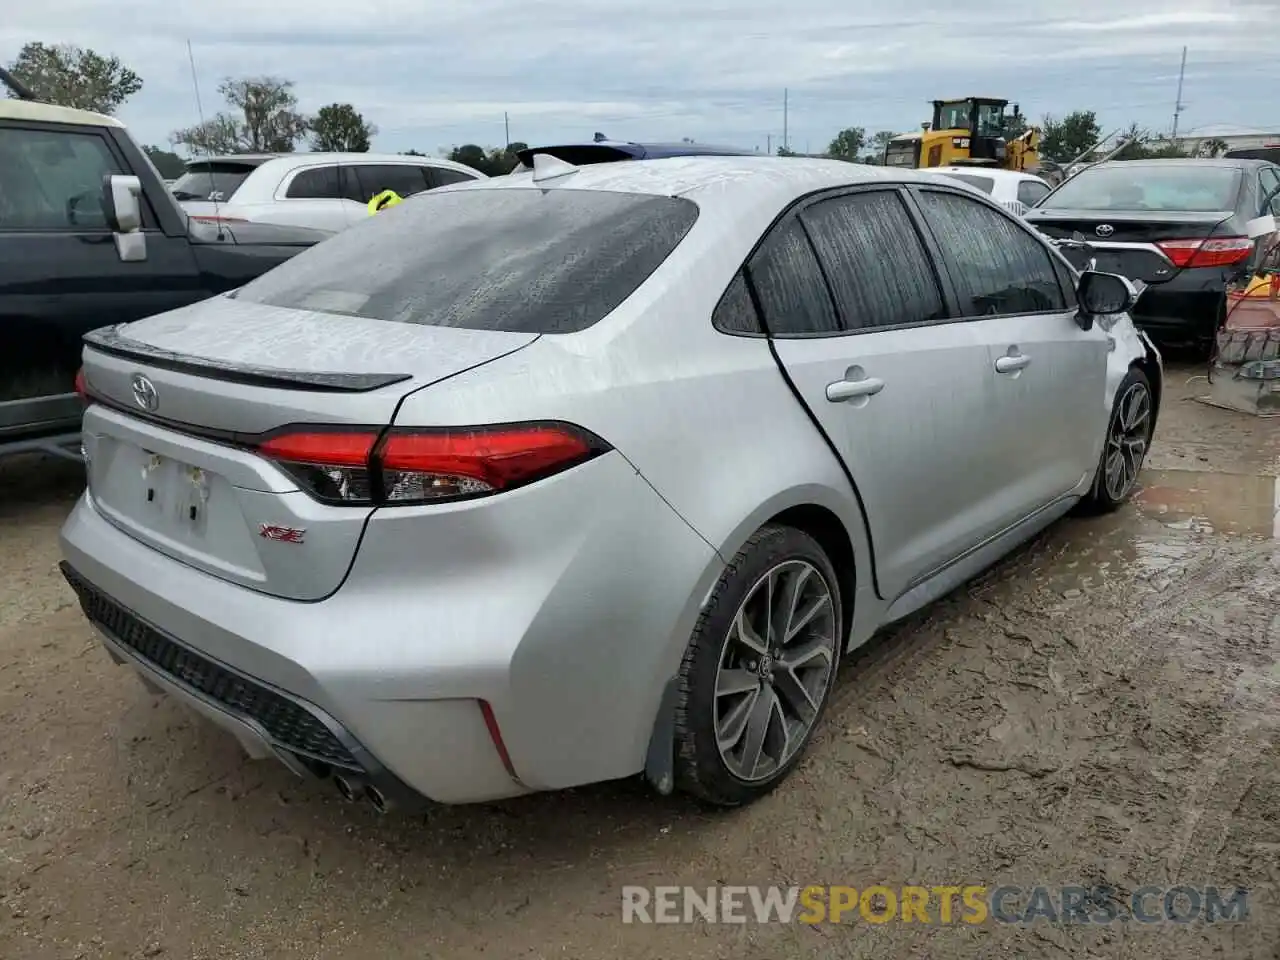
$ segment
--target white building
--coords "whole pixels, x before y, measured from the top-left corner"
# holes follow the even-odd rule
[[[1189,152],[1197,153],[1202,145],[1207,145],[1209,141],[1218,140],[1226,144],[1228,150],[1270,147],[1280,148],[1280,131],[1270,132],[1264,129],[1222,124],[1192,128],[1181,133],[1177,140],[1180,147]]]

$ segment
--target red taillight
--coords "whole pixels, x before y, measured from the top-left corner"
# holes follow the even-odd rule
[[[84,403],[88,404],[89,400],[87,390],[87,383],[83,368],[80,368],[77,372],[74,381],[74,389]]]
[[[272,437],[258,446],[259,452],[277,462],[309,492],[325,502],[393,505],[434,502],[487,495],[516,487],[567,469],[609,448],[588,432],[565,424],[539,423],[495,427],[376,431],[332,431],[301,428]]]
[[[1247,259],[1254,252],[1254,242],[1246,237],[1226,237],[1222,238],[1174,240],[1159,241],[1158,246],[1178,269],[1237,265]]]

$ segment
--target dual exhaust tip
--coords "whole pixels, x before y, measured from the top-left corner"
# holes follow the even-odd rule
[[[333,779],[334,784],[340,795],[348,802],[357,803],[363,800],[369,802],[379,814],[385,814],[390,810],[391,805],[383,793],[374,785],[341,775],[335,775]]]

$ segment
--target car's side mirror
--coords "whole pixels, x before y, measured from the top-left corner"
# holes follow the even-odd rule
[[[142,186],[138,176],[108,175],[103,178],[103,208],[107,223],[114,234],[119,259],[126,262],[142,261],[146,259],[145,235],[141,232],[142,221],[141,200]]]
[[[1133,283],[1123,276],[1086,270],[1081,276],[1077,288],[1077,297],[1080,308],[1077,321],[1083,329],[1091,329],[1095,317],[1126,313],[1135,306],[1139,298],[1139,292]]]

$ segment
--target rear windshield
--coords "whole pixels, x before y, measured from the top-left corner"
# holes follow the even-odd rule
[[[970,185],[988,194],[992,194],[995,184],[993,179],[984,177],[972,175],[948,172],[943,175]]]
[[[421,194],[294,257],[241,288],[236,298],[267,305],[417,324],[515,332],[572,333],[594,325],[631,295],[679,244],[697,219],[698,208],[688,199],[614,192],[556,189],[480,189]]]
[[[1138,163],[1119,162],[1087,169],[1067,181],[1056,191],[1039,204],[1039,209],[1068,209],[1110,211],[1132,211],[1213,212],[1234,210],[1239,189],[1240,171],[1236,167],[1172,163],[1160,166]]]
[[[593,144],[544,147],[521,151],[518,155],[521,164],[515,168],[530,167],[534,153],[543,153],[577,166],[622,161],[635,159],[635,154],[613,146]]]
[[[256,165],[220,162],[189,163],[186,173],[169,188],[177,200],[226,202],[230,200],[236,191],[253,171]]]

